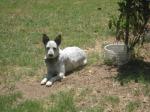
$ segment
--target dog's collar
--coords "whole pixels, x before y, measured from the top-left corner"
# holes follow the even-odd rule
[[[45,62],[56,62],[58,60],[59,56],[59,54],[57,57],[53,58],[48,58],[45,56],[44,58]]]

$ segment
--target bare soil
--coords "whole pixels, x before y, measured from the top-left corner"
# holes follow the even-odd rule
[[[69,75],[64,79],[60,82],[56,82],[53,86],[49,87],[41,86],[40,84],[40,80],[26,80],[18,82],[16,86],[16,90],[22,92],[25,98],[30,99],[38,99],[45,98],[58,92],[66,90],[71,90],[75,91],[77,99],[77,105],[83,107],[89,107],[89,106],[93,107],[94,105],[98,105],[99,103],[106,107],[109,111],[120,112],[122,112],[122,110],[127,103],[131,101],[140,101],[141,105],[140,110],[136,112],[148,112],[150,108],[150,100],[148,96],[144,96],[142,89],[144,86],[143,84],[137,83],[133,81],[129,83],[122,86],[119,82],[114,79],[116,77],[117,73],[117,72],[116,68],[110,67],[103,65],[93,65],[95,66],[86,67],[83,69],[79,71],[77,71]],[[102,101],[104,96],[116,96],[118,97],[120,101],[119,106],[113,107],[111,106],[113,105]],[[80,96],[80,94],[82,90],[86,90],[85,95],[82,100],[82,96]],[[138,95],[137,95],[133,93],[137,90],[139,91]]]

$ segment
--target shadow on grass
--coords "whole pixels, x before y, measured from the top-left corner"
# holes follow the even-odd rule
[[[118,68],[117,72],[118,70],[118,72],[117,76],[115,77],[119,82],[120,80],[120,84],[123,85],[125,83],[132,81],[145,83],[149,83],[150,85],[150,62],[145,62],[142,60],[137,60],[139,59],[135,60],[134,60],[125,65],[122,66]]]

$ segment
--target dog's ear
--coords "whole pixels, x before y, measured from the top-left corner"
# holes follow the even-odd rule
[[[42,40],[44,44],[45,46],[49,40],[49,37],[45,34],[43,34]]]
[[[61,43],[61,34],[58,34],[54,41],[56,42],[56,43],[58,47]]]

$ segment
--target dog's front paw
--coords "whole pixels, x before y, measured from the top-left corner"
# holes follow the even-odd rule
[[[51,81],[47,81],[46,85],[47,87],[52,86],[52,82]]]
[[[61,77],[64,79],[67,77],[65,76]]]
[[[62,79],[66,78],[64,74],[65,73],[61,73],[60,72],[59,77]]]
[[[41,85],[45,85],[47,81],[47,78],[45,78],[41,81]]]

